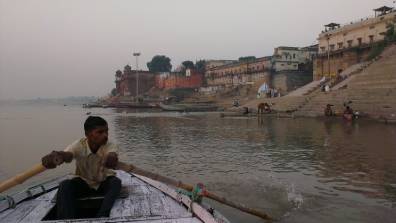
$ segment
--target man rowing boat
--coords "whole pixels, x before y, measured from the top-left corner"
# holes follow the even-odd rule
[[[76,162],[75,178],[64,180],[59,186],[56,202],[57,208],[57,219],[72,219],[77,217],[76,204],[78,198],[94,195],[103,195],[104,197],[102,204],[95,217],[108,217],[111,209],[120,192],[121,186],[121,180],[115,176],[115,172],[112,170],[116,167],[118,162],[117,147],[116,145],[108,141],[108,127],[107,123],[103,118],[94,116],[89,116],[84,123],[85,137],[76,141],[67,147],[65,151],[54,151],[42,158],[42,165],[48,169],[54,168],[64,162],[69,163],[74,159]]]

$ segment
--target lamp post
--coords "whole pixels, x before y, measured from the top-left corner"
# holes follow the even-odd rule
[[[326,35],[327,39],[327,52],[328,68],[328,73],[329,77],[331,76],[330,73],[331,69],[330,71],[330,43],[329,45],[330,38],[330,34],[328,34]]]
[[[134,52],[133,55],[134,56],[136,57],[136,79],[135,77],[136,81],[136,98],[138,97],[139,93],[139,80],[138,65],[138,57],[142,54],[139,52]]]

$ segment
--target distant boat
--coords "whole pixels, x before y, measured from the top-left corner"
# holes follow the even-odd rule
[[[189,112],[198,112],[217,111],[219,106],[211,104],[191,103],[187,103],[171,104],[167,105],[167,104],[160,103],[159,105],[162,110],[166,111],[170,111]]]
[[[83,106],[82,104],[83,108],[95,108],[102,107],[102,105],[98,104],[83,104]]]
[[[141,102],[143,103],[127,102],[119,102],[117,103],[112,103],[108,104],[108,107],[115,108],[153,108],[157,107],[157,105],[152,103],[147,103]]]

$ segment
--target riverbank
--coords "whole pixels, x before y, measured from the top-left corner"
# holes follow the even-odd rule
[[[324,116],[324,110],[327,104],[331,104],[334,112],[342,114],[345,108],[344,104],[348,104],[354,111],[359,112],[360,116],[386,123],[396,123],[396,46],[392,45],[386,49],[375,61],[371,62],[369,66],[365,67],[352,75],[347,77],[344,81],[336,85],[328,92],[324,92],[318,87],[305,94],[297,96],[288,96],[293,94],[293,91],[288,95],[277,98],[263,98],[250,100],[241,106],[249,108],[252,112],[256,112],[258,104],[262,103],[266,103],[270,104],[273,110],[278,113],[290,113],[297,117],[319,117]],[[239,110],[231,107],[231,104],[227,109],[232,111]]]

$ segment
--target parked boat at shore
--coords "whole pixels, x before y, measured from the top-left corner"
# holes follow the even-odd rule
[[[186,103],[170,104],[166,104],[160,103],[159,105],[162,110],[165,111],[171,111],[190,112],[201,112],[216,111],[218,110],[218,106],[213,104],[192,103]]]
[[[79,215],[78,219],[69,220],[64,220],[56,219],[55,215],[57,207],[55,201],[58,186],[61,181],[69,176],[54,179],[43,184],[32,187],[26,190],[13,195],[0,198],[0,219],[5,222],[37,222],[41,221],[54,222],[102,222],[143,222],[147,223],[151,222],[160,223],[227,223],[229,222],[223,215],[206,204],[193,202],[190,197],[181,193],[174,188],[160,182],[141,176],[118,170],[117,175],[122,181],[122,189],[120,195],[114,205],[108,218],[93,218],[95,212],[99,207],[104,197],[89,197],[79,199],[78,211]]]

